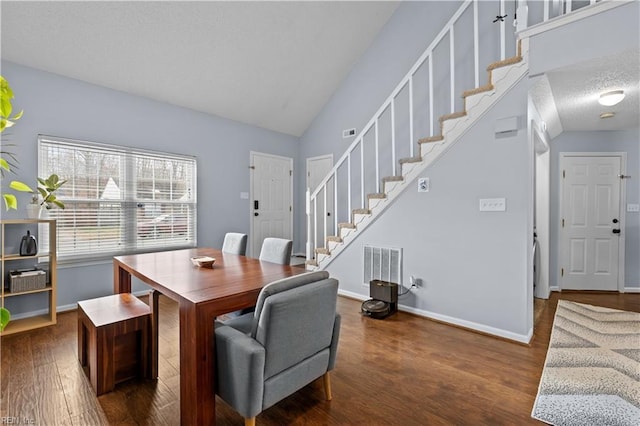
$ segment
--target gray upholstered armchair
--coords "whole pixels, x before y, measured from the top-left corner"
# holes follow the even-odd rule
[[[259,295],[255,311],[224,322],[217,322],[215,332],[217,360],[216,373],[218,395],[245,418],[245,425],[254,425],[256,415],[320,377],[324,376],[324,384],[327,400],[331,399],[329,372],[334,368],[340,328],[340,317],[336,312],[338,281],[330,277],[326,271],[301,274],[271,283],[264,287]]]

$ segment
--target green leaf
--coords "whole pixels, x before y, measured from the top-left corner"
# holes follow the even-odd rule
[[[57,206],[62,209],[65,209],[65,207],[64,203],[59,200],[53,200],[52,202]]]
[[[12,106],[10,100],[4,97],[3,96],[0,100],[0,116],[5,117],[9,117],[11,114],[12,110]]]
[[[5,308],[0,308],[0,331],[3,331],[10,321],[10,316],[11,318],[10,312]]]
[[[12,90],[7,81],[4,77],[0,76],[0,89],[3,96],[9,98],[9,99],[13,98],[13,94]]]
[[[3,194],[6,210],[13,209],[17,209],[17,200],[14,194]]]
[[[8,162],[3,158],[0,158],[0,168],[1,168],[7,171],[10,171],[10,167]]]
[[[7,126],[7,122],[9,122],[5,119],[0,119],[0,132],[4,131],[4,130]]]
[[[21,182],[17,181],[12,181],[9,186],[13,189],[18,191],[25,192],[29,192],[33,193],[34,191],[27,185]]]
[[[39,177],[37,177],[37,181],[43,186],[47,186],[46,181]]]
[[[38,190],[39,192],[43,198],[43,199],[47,199],[46,198],[48,194],[46,190],[44,188],[38,187]]]
[[[24,112],[22,109],[18,114],[14,115],[13,120],[17,121],[18,120],[21,118],[22,118]]]

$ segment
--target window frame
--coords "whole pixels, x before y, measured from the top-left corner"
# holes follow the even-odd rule
[[[106,245],[112,244],[113,248],[97,251],[75,247],[70,248],[61,239],[65,229],[73,228],[61,226],[58,220],[57,232],[58,248],[57,260],[60,265],[66,265],[97,262],[111,260],[114,256],[191,248],[197,247],[197,160],[195,156],[190,156],[153,150],[38,134],[38,176],[45,178],[51,174],[54,167],[47,164],[44,150],[56,145],[68,147],[74,154],[92,151],[100,155],[107,155],[111,152],[118,156],[122,163],[118,167],[119,190],[123,192],[121,198],[111,200],[110,204],[111,208],[116,207],[118,238],[111,241],[105,240]],[[154,193],[151,199],[141,198],[137,191],[139,183],[149,178],[139,177],[136,163],[141,160],[153,162],[157,161],[170,162],[172,166],[178,162],[184,169],[184,179],[174,181],[171,174],[169,181],[169,192],[173,197],[173,185],[182,183],[186,192],[179,200],[156,198]],[[170,216],[169,233],[163,237],[155,225],[152,237],[144,238],[140,233],[139,210],[147,204],[152,205],[153,210],[158,212],[156,218]],[[97,191],[95,198],[78,198],[64,197],[64,185],[56,196],[67,205],[76,204],[106,204]],[[185,236],[184,244],[180,240],[179,233],[174,227],[173,208],[179,208],[181,212],[186,209],[184,216]],[[59,208],[55,207],[48,211],[52,219],[60,219],[63,213]],[[153,188],[163,179],[155,177],[155,170],[152,165],[153,176],[150,180]],[[102,212],[108,212],[108,206],[101,209],[99,205],[95,213],[100,216]],[[75,220],[83,215],[74,213],[70,216]],[[63,173],[53,170],[63,179],[68,178]],[[47,233],[45,229],[39,226],[39,234]],[[98,237],[95,244],[99,245],[104,240]],[[77,233],[77,227],[74,227],[70,235]],[[72,170],[72,176],[79,176]],[[190,194],[186,199],[182,199],[186,194]],[[169,213],[162,209],[170,208]]]

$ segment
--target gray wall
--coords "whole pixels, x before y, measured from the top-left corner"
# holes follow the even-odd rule
[[[249,201],[240,199],[240,192],[249,192],[249,154],[251,150],[294,158],[294,168],[299,175],[298,152],[298,138],[210,115],[131,95],[34,69],[2,61],[2,75],[10,82],[15,94],[15,108],[24,109],[24,116],[8,134],[3,132],[3,144],[9,141],[17,144],[12,149],[17,155],[20,163],[17,175],[9,178],[35,183],[37,168],[37,135],[42,134],[191,155],[197,157],[198,171],[198,245],[220,247],[226,231],[249,232]],[[112,266],[109,262],[105,264],[60,268],[58,278],[58,306],[71,305],[79,300],[112,293]],[[21,297],[11,309],[15,313],[41,308],[42,301]],[[25,193],[19,199],[19,211],[2,212],[2,218],[15,218],[26,217],[24,205],[29,201]]]
[[[328,266],[330,273],[339,279],[341,289],[365,297],[370,290],[363,282],[363,245],[403,248],[403,284],[408,287],[410,274],[423,280],[422,287],[401,298],[401,304],[419,313],[525,342],[532,330],[530,269],[531,219],[533,200],[531,193],[532,165],[526,125],[527,107],[527,80],[522,80],[442,157],[424,172],[422,176],[430,178],[431,190],[427,193],[418,193],[416,182],[409,182],[409,189]],[[520,128],[516,135],[506,138],[496,138],[494,132],[495,119],[519,116]],[[493,198],[506,197],[507,210],[503,212],[479,212],[479,198]]]
[[[530,40],[530,75],[535,75],[554,69],[632,49],[637,49],[640,38],[640,29],[638,25],[638,18],[640,14],[640,2],[634,1],[587,19],[580,20],[534,36]]]
[[[551,181],[550,242],[551,270],[550,282],[551,286],[557,286],[559,281],[558,249],[559,245],[558,224],[560,220],[559,216],[560,196],[559,192],[561,184],[559,158],[562,152],[627,152],[627,165],[625,173],[633,177],[623,181],[626,191],[626,203],[640,204],[640,186],[639,179],[635,177],[640,175],[640,129],[636,129],[621,131],[576,132],[565,132],[551,141]],[[626,212],[626,221],[624,225],[625,239],[625,278],[624,282],[626,288],[640,288],[640,213],[634,212]]]

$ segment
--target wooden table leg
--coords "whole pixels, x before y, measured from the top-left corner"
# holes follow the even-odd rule
[[[206,306],[198,305],[184,299],[180,301],[180,402],[181,425],[215,425],[215,402],[214,379],[215,366],[214,329],[214,321],[215,317]]]
[[[151,311],[151,333],[150,358],[148,377],[154,379],[158,378],[158,347],[159,325],[159,298],[160,292],[156,290],[152,290],[149,296],[149,304]]]
[[[114,259],[114,293],[131,293],[131,277],[130,273],[126,270],[120,267],[120,266]]]

